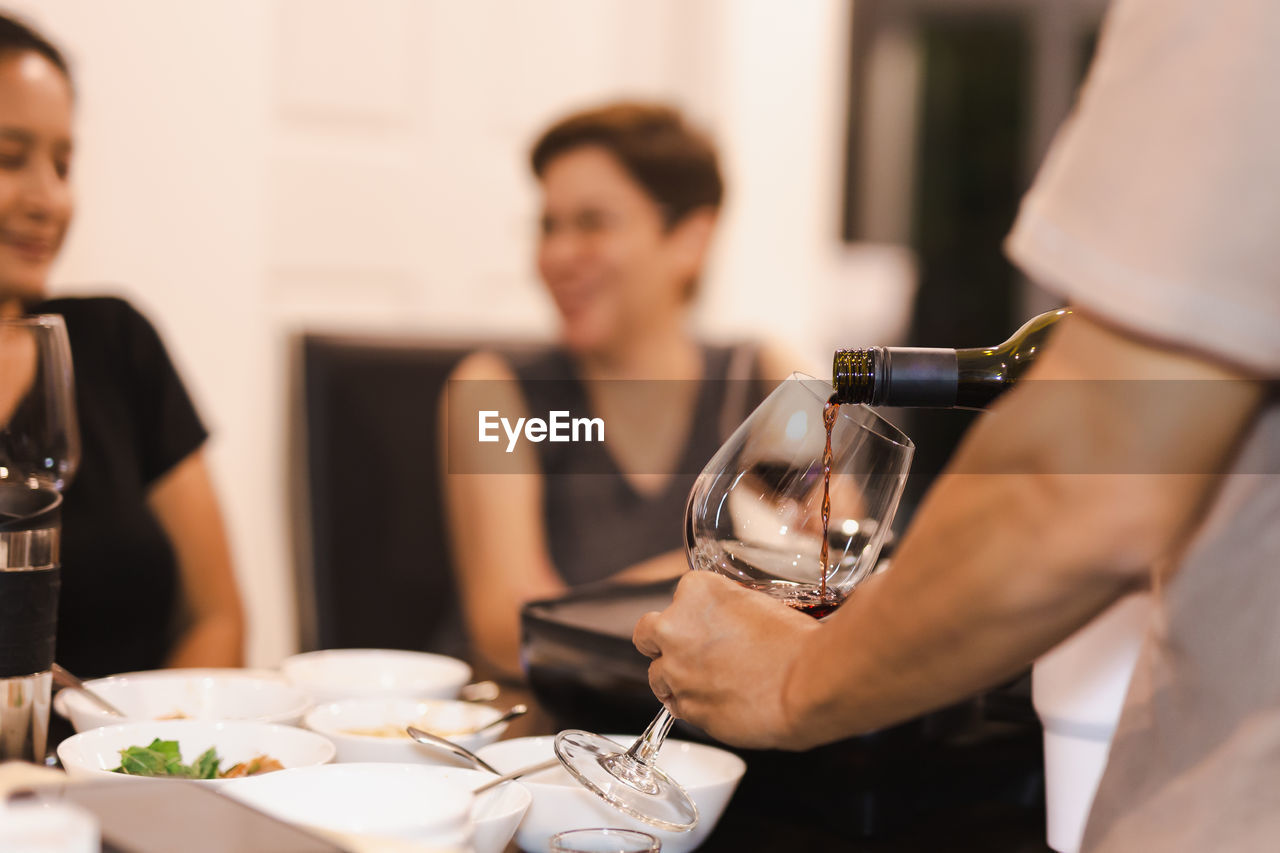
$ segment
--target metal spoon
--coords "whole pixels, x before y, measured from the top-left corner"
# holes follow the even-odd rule
[[[546,761],[517,770],[487,782],[472,790],[474,794],[479,794],[492,788],[509,781],[561,765],[558,758],[553,758]]]
[[[409,735],[417,742],[446,750],[455,755],[471,762],[477,767],[499,777],[474,788],[472,793],[479,794],[505,782],[558,766],[560,762],[557,757],[522,768],[507,774],[503,774],[471,751],[453,742],[410,725],[406,729]]]
[[[499,717],[467,734],[470,735],[479,733],[523,715],[528,712],[528,707],[524,704],[516,704],[511,708]]]
[[[447,739],[410,725],[406,730],[410,737],[420,743],[448,751],[480,768],[496,775],[502,775],[502,773],[471,751]]]
[[[53,679],[56,683],[65,688],[78,690],[98,706],[110,714],[121,717],[127,716],[122,711],[92,690],[86,687],[83,681],[55,662],[51,668]]]

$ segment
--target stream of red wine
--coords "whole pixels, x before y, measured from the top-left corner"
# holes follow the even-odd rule
[[[829,570],[829,541],[828,537],[830,513],[830,480],[832,464],[832,431],[840,406],[834,394],[824,405],[823,414],[826,435],[823,459],[822,537],[820,547],[820,581],[819,601],[827,601],[827,577]]]

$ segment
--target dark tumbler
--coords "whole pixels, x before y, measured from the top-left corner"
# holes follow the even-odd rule
[[[0,481],[0,762],[8,760],[43,762],[46,752],[52,681],[50,671],[54,659],[60,579],[59,552],[61,495],[52,487]]]

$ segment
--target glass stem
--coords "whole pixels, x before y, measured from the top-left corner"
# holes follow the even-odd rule
[[[647,766],[653,765],[669,731],[675,720],[664,706],[660,712],[636,740],[627,752],[627,756]]]

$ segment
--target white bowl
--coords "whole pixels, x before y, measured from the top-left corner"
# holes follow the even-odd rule
[[[231,669],[176,669],[138,672],[87,681],[85,685],[125,713],[124,719],[106,712],[77,690],[61,690],[55,699],[55,709],[70,720],[79,733],[101,726],[172,718],[210,720],[234,719],[293,725],[298,724],[312,704],[305,691],[289,683],[277,674]]]
[[[430,698],[453,699],[470,678],[471,669],[465,662],[449,657],[428,653],[397,650],[355,649],[330,649],[291,656],[282,662],[281,669],[287,679],[309,693],[317,704],[352,698]]]
[[[216,748],[223,770],[259,755],[267,755],[281,762],[285,768],[302,768],[331,762],[336,752],[332,743],[321,735],[295,727],[251,721],[227,721],[171,720],[128,723],[97,728],[74,735],[61,743],[56,750],[60,761],[71,778],[95,777],[142,782],[166,781],[112,772],[121,765],[120,751],[135,746],[147,746],[156,738],[177,741],[183,762],[189,764],[210,747]],[[197,780],[207,786],[226,785],[234,779]]]
[[[595,827],[619,827],[647,832],[661,840],[663,853],[682,853],[696,849],[714,828],[746,769],[745,761],[730,752],[707,745],[668,739],[659,754],[658,764],[688,792],[699,810],[699,822],[693,830],[681,833],[659,830],[621,813],[572,779],[567,771],[559,767],[522,778],[521,782],[532,794],[533,802],[517,832],[516,843],[524,851],[547,851],[552,835],[565,830]],[[480,750],[478,754],[500,771],[507,772],[554,757],[554,738],[549,736],[514,739],[495,743]],[[635,735],[608,735],[625,748],[634,741]]]
[[[459,762],[444,750],[417,743],[404,730],[409,724],[436,734],[473,751],[497,740],[507,726],[505,722],[479,733],[475,730],[497,719],[502,712],[491,707],[453,700],[373,699],[355,699],[322,705],[309,712],[303,720],[306,727],[325,736],[335,743],[338,762],[381,762],[437,764],[450,765]]]
[[[223,787],[222,792],[277,818],[310,828],[444,845],[474,846],[482,853],[497,853],[506,845],[530,802],[529,794],[516,784],[502,786],[476,798],[470,790],[492,777],[486,773],[455,768],[380,763],[376,764],[343,764],[289,771],[236,781]]]

